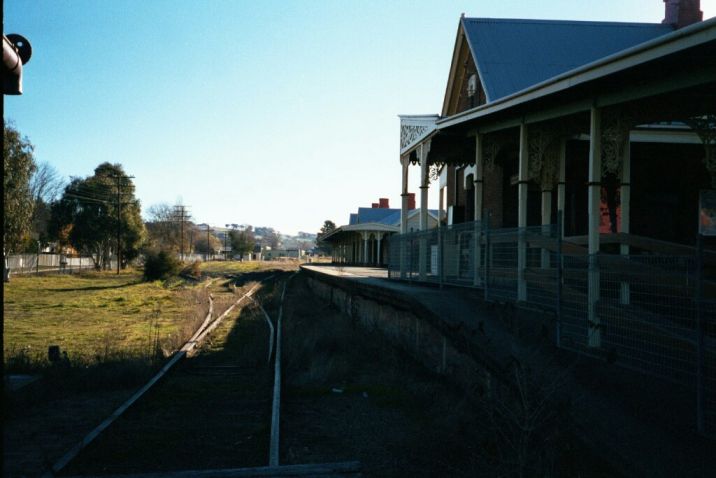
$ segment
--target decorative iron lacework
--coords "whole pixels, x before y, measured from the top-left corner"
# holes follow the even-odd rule
[[[483,150],[484,170],[488,172],[493,172],[495,168],[495,162],[504,144],[504,139],[496,135],[494,136],[485,136],[484,141]]]
[[[528,140],[528,175],[529,179],[538,179],[541,177],[546,153],[549,147],[559,135],[558,129],[552,125],[539,124],[529,127],[527,132]]]
[[[560,137],[551,142],[544,152],[542,166],[539,178],[539,180],[542,190],[549,190],[557,184],[559,177],[559,163],[561,144]]]
[[[443,165],[444,164],[440,164],[434,163],[429,166],[428,181],[429,182],[438,182],[440,174],[440,170]]]
[[[559,180],[559,161],[564,138],[573,134],[579,127],[566,120],[559,120],[531,126],[528,131],[528,179],[537,181],[543,190],[552,189]]]
[[[716,115],[711,114],[693,118],[685,121],[698,135],[701,140],[705,150],[705,156],[703,160],[707,170],[711,176],[711,187],[716,189]]]
[[[620,177],[623,164],[623,155],[630,142],[629,134],[631,129],[636,123],[632,115],[621,109],[605,109],[602,114],[601,145],[602,173],[603,175],[611,173]]]
[[[401,134],[400,145],[401,149],[403,149],[414,142],[428,131],[431,127],[424,125],[401,125]]]

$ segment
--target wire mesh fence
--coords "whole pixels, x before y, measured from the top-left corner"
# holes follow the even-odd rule
[[[389,278],[455,285],[480,287],[488,301],[514,302],[552,312],[556,318],[555,338],[558,346],[580,353],[608,359],[612,363],[696,390],[697,425],[700,431],[716,436],[716,279],[702,274],[703,255],[607,254],[587,254],[586,249],[565,243],[557,233],[561,228],[555,225],[492,230],[484,223],[472,222],[414,233],[392,236],[390,243]]]

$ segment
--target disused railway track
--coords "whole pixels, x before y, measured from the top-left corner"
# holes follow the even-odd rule
[[[197,352],[197,347],[205,341],[216,328],[220,326],[231,313],[240,314],[244,308],[248,305],[260,286],[270,284],[275,278],[274,274],[267,277],[262,277],[254,284],[221,314],[214,318],[214,301],[211,295],[209,299],[209,310],[207,316],[192,336],[147,383],[143,386],[72,448],[53,464],[51,471],[45,476],[50,476],[71,470],[78,457],[92,444],[99,441],[100,436],[105,432],[132,407],[138,407],[140,400],[145,400],[151,390],[170,373],[178,369],[177,365],[184,359]],[[206,283],[205,288],[209,287],[216,279],[211,279]],[[185,367],[189,370],[193,367]]]
[[[355,476],[360,471],[358,462],[279,467],[279,419],[281,371],[280,344],[282,306],[288,278],[272,276],[263,277],[220,315],[213,319],[214,300],[210,302],[209,314],[194,334],[154,377],[58,461],[46,476],[62,475],[89,476],[110,474],[140,476],[317,476]],[[277,310],[275,322],[269,313]]]

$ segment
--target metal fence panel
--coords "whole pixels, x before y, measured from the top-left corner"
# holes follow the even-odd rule
[[[562,239],[556,234],[561,228],[555,225],[491,230],[485,223],[471,222],[427,231],[392,236],[390,241],[389,278],[481,287],[487,300],[519,303],[553,312],[557,318],[556,345],[581,353],[601,357],[621,366],[697,390],[698,427],[707,434],[716,435],[716,279],[700,277],[698,256],[639,254],[628,255],[608,254],[564,253]]]

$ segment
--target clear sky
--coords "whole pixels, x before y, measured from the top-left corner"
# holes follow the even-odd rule
[[[392,207],[400,207],[399,114],[440,113],[460,13],[484,17],[660,22],[664,15],[663,0],[482,0],[463,1],[375,0],[332,1],[106,0],[4,0],[4,32],[24,34],[33,46],[33,57],[24,70],[24,96],[5,96],[5,115],[35,144],[37,160],[49,162],[65,176],[88,176],[101,161],[120,162],[134,178],[144,208],[159,202],[189,204],[195,221],[219,225],[238,223],[275,227],[283,233],[316,232],[326,218],[343,225],[355,209],[388,196]],[[716,15],[716,0],[701,0],[705,19]]]

